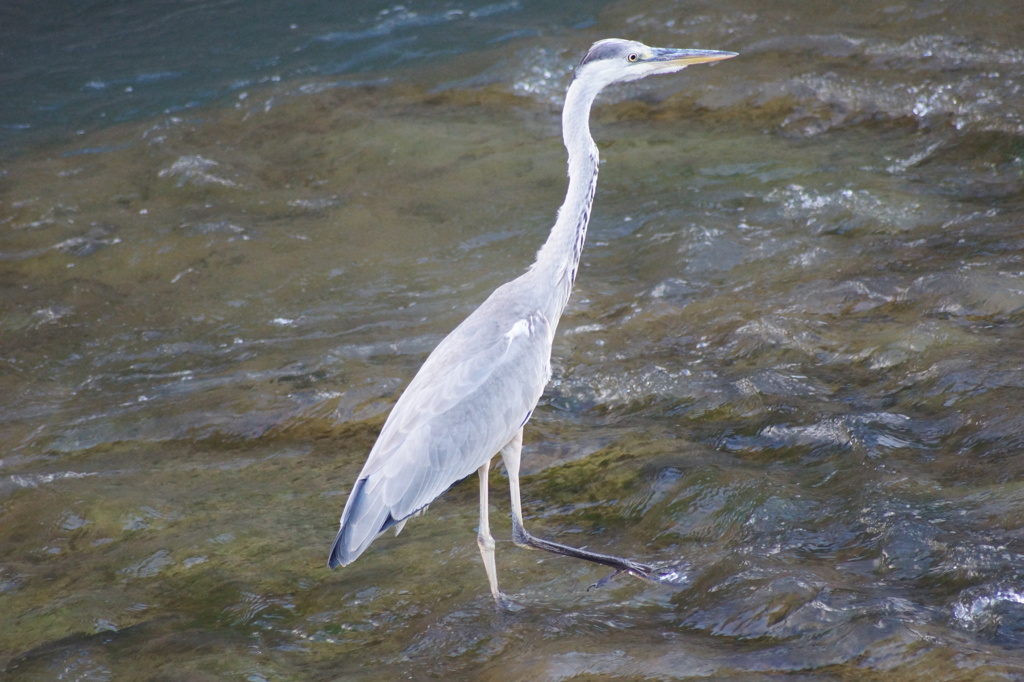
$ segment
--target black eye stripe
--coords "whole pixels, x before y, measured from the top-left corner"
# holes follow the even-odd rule
[[[628,58],[628,54],[637,54],[630,51],[628,46],[622,44],[618,41],[600,41],[595,43],[581,61],[579,66],[606,59],[622,59],[624,55]]]

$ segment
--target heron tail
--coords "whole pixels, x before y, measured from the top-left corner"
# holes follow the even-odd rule
[[[360,556],[379,533],[390,514],[386,508],[374,498],[380,495],[367,495],[366,486],[367,478],[359,478],[355,484],[341,517],[339,530],[331,549],[328,566],[333,569],[340,565],[347,565]]]
[[[333,568],[350,564],[361,555],[378,535],[405,520],[393,518],[390,507],[383,503],[380,486],[375,486],[369,491],[366,487],[368,478],[359,478],[354,486],[342,515],[339,530],[330,552],[328,567]]]

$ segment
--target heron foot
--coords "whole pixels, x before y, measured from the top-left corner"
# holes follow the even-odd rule
[[[538,549],[611,567],[616,570],[612,576],[625,572],[645,580],[659,582],[655,568],[649,565],[640,563],[630,559],[595,552],[565,545],[534,536],[527,532],[524,527],[513,517],[513,540],[517,545],[533,549]]]
[[[501,592],[499,592],[494,596],[496,605],[504,612],[513,613],[524,610],[524,606],[520,604],[507,595]]]
[[[690,577],[688,571],[688,565],[685,561],[656,568],[655,575],[650,578],[656,583],[678,586],[682,586],[690,583]]]
[[[594,583],[588,586],[587,591],[597,588],[599,589],[615,578],[620,575],[624,571],[617,570],[602,578]]]
[[[689,583],[689,577],[683,563],[662,567],[653,567],[633,562],[635,569],[618,569],[589,586],[588,591],[595,588],[601,588],[621,574],[627,573],[646,581],[661,584],[680,586]]]

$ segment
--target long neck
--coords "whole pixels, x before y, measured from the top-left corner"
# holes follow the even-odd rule
[[[589,125],[590,109],[598,90],[585,88],[574,80],[567,92],[562,118],[564,144],[568,152],[568,169],[569,181],[567,193],[549,237],[539,251],[531,271],[540,278],[542,286],[551,286],[551,308],[547,312],[552,323],[556,322],[567,302],[576,276],[585,239],[598,176],[599,152],[590,134]]]

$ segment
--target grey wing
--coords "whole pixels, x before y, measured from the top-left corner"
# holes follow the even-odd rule
[[[356,559],[378,534],[427,506],[450,486],[478,469],[502,448],[523,425],[539,399],[550,376],[550,353],[553,330],[544,317],[535,312],[518,315],[495,309],[490,300],[447,336],[426,361],[392,410],[358,478],[341,517],[341,526],[330,555],[329,566],[345,565]]]

